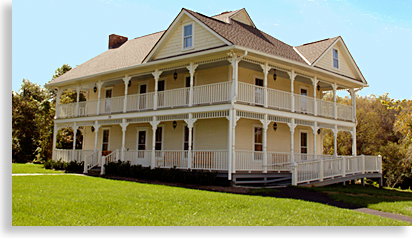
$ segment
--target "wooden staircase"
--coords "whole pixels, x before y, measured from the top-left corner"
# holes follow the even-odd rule
[[[291,184],[291,173],[286,172],[276,173],[241,173],[237,172],[237,173],[232,175],[232,183],[234,186],[255,187],[285,187]]]

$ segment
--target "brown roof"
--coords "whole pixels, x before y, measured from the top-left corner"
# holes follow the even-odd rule
[[[146,55],[147,55],[154,45],[162,35],[165,32],[163,31],[140,37],[127,41],[122,45],[118,48],[110,49],[103,53],[97,56],[74,68],[68,72],[50,82],[51,83],[59,82],[67,80],[86,76],[127,67],[141,64]]]
[[[312,65],[333,43],[340,37],[338,36],[339,37],[330,38],[314,42],[308,43],[298,46],[295,47]]]
[[[234,45],[242,46],[248,48],[260,51],[266,53],[279,56],[288,59],[307,64],[299,55],[299,54],[294,51],[293,47],[263,32],[252,26],[230,19],[230,24],[205,16],[202,14],[185,9],[185,10],[191,14],[218,34]]]

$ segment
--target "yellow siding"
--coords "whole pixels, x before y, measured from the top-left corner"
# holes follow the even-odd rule
[[[180,20],[172,30],[168,38],[162,45],[154,57],[154,59],[158,59],[170,56],[177,55],[184,53],[206,49],[218,46],[226,45],[223,41],[218,38],[209,31],[202,26],[195,22],[190,18],[184,15]],[[194,24],[193,41],[194,49],[188,50],[183,50],[183,32],[183,25],[191,22],[195,23]]]
[[[352,71],[349,65],[350,64],[352,64],[344,57],[342,53],[343,51],[342,47],[337,44],[333,47],[333,48],[326,52],[322,57],[316,64],[316,66],[336,72],[353,78],[356,78],[356,74]],[[333,53],[332,49],[335,48],[338,50],[339,65],[339,69],[334,68],[333,66],[333,62],[332,57],[333,57]]]
[[[248,25],[252,26],[252,24],[247,15],[245,11],[244,10],[242,11],[233,17],[232,19],[243,23]]]

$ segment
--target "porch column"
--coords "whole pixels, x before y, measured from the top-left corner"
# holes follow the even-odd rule
[[[103,84],[100,80],[99,80],[96,86],[97,86],[98,99],[97,106],[97,115],[101,114],[100,113],[101,103],[101,88]]]
[[[264,65],[262,64],[260,65],[263,71],[264,75],[264,82],[263,80],[264,86],[264,107],[268,108],[268,96],[267,83],[267,79],[268,73],[271,68],[272,67],[269,67],[267,62],[266,61]]]
[[[152,154],[151,165],[151,169],[154,169],[155,167],[155,151],[156,137],[156,133],[157,127],[160,122],[161,121],[157,121],[156,116],[153,116],[153,118],[151,122],[150,123],[152,126],[153,135],[152,136]]]
[[[356,134],[356,125],[353,129],[352,133],[351,131],[352,139],[352,155],[355,156],[357,155],[357,149]]]
[[[240,118],[240,117],[236,115],[236,109],[233,109],[233,113],[232,114],[233,118],[232,127],[232,173],[236,173],[236,152],[235,147],[236,129],[237,122]]]
[[[313,86],[313,90],[314,104],[314,116],[317,116],[317,97],[316,93],[317,89],[316,90],[318,82],[316,75],[314,78],[311,78]]]
[[[184,121],[185,121],[188,127],[189,132],[188,139],[188,161],[187,168],[190,169],[192,168],[192,133],[193,128],[194,124],[197,120],[192,118],[192,113],[189,113],[189,119],[185,119]]]
[[[229,115],[230,116],[226,117],[228,121],[228,159],[227,163],[228,173],[228,180],[231,180],[232,178],[232,172],[231,174],[232,168],[232,141],[233,143],[232,138],[233,134],[232,130],[233,130],[232,126],[233,120],[233,110],[229,110]]]
[[[124,99],[123,112],[124,113],[126,113],[127,109],[127,101],[128,89],[128,85],[131,79],[131,77],[127,75],[123,78],[123,79],[125,87]],[[122,158],[123,160],[123,155]]]
[[[337,85],[335,82],[333,85],[332,83],[333,91],[334,107],[334,119],[337,119],[337,101],[336,103],[337,99]]]
[[[317,132],[318,128],[317,126],[317,122],[314,122],[314,126],[312,126],[313,136],[313,150],[314,158],[316,161],[317,157]]]
[[[74,162],[75,158],[76,143],[77,139],[76,141],[77,131],[78,127],[76,122],[75,121],[72,128],[73,130],[73,148],[72,159]]]
[[[238,64],[248,53],[248,51],[245,51],[245,54],[239,57],[237,55],[234,51],[232,51],[227,54],[232,58],[230,58],[227,60],[231,63],[233,71],[232,76],[233,86],[234,84],[233,89],[234,91],[232,99],[232,103],[234,103],[237,101],[238,91]]]
[[[58,127],[56,123],[54,123],[53,132],[53,145],[52,156],[52,160],[56,160],[56,143],[57,139]]]
[[[291,123],[288,123],[288,125],[290,128],[291,137],[290,144],[291,161],[292,162],[296,161],[295,160],[294,155],[294,136],[295,128],[296,126],[293,117],[291,120]]]
[[[125,135],[127,128],[127,127],[129,124],[128,122],[127,124],[125,117],[124,119],[123,117],[122,122],[120,125],[122,128],[122,140],[121,157],[121,161],[124,161],[125,145]]]
[[[98,124],[98,120],[97,122],[96,120],[93,126],[94,127],[95,139],[94,151],[95,153],[98,149],[97,150],[98,144],[98,132],[101,125]]]
[[[156,71],[151,74],[154,76],[155,82],[155,87],[154,104],[153,109],[156,110],[157,110],[158,92],[158,81],[160,77],[160,76],[162,73],[162,71],[160,71],[157,69],[154,70]]]
[[[290,73],[289,71],[288,73],[290,77],[291,83],[291,112],[295,112],[295,104],[294,87],[294,82],[296,75],[295,76],[295,72],[293,69]]]
[[[337,154],[337,139],[338,131],[337,126],[335,123],[333,131],[334,137],[334,155],[336,158]]]
[[[264,116],[264,120],[260,120],[262,124],[263,130],[262,140],[263,152],[263,173],[267,173],[267,138],[267,134],[268,126],[270,123],[269,119],[268,121],[268,116],[266,113]]]
[[[79,99],[80,95],[81,85],[77,85],[76,91],[77,93],[77,98],[76,103],[77,101],[76,105],[75,112],[75,117],[78,117],[79,115]]]
[[[355,122],[356,122],[356,93],[354,89],[353,88],[351,89],[350,90],[352,105],[352,119],[353,117],[352,121]]]
[[[58,88],[57,87],[56,100],[55,115],[54,119],[55,119],[59,118],[59,114],[60,102],[60,98],[62,93],[62,89]]]
[[[192,106],[193,104],[193,82],[195,70],[198,66],[199,65],[196,65],[192,62],[190,62],[190,66],[185,67],[189,70],[190,76],[190,83],[189,100],[189,106]],[[189,143],[191,143],[190,141]],[[189,136],[190,138],[190,135]]]

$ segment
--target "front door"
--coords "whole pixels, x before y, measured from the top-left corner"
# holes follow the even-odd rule
[[[301,132],[300,137],[300,146],[301,160],[307,160],[308,144],[308,134],[305,132]]]
[[[307,112],[307,98],[308,94],[307,89],[305,89],[301,88],[301,93],[300,91],[301,97],[301,111],[303,112]]]
[[[109,146],[110,130],[108,129],[103,129],[102,147],[102,152],[106,152],[109,151]]]
[[[263,88],[263,80],[261,79],[256,78],[255,81],[255,85],[259,87],[255,87],[255,104],[258,105],[263,105],[264,103],[264,92],[262,86]]]
[[[254,156],[254,160],[260,160],[264,159],[262,157],[263,154],[261,153],[263,150],[263,132],[261,127],[254,127],[254,152],[255,150]]]
[[[146,93],[147,93],[147,85],[145,84],[141,84],[139,88],[139,110],[143,110],[147,108],[147,103],[148,101]]]
[[[138,151],[138,158],[144,158],[144,152],[146,149],[146,131],[144,130],[140,130],[142,131],[138,131],[138,143],[137,147]]]
[[[160,93],[159,95],[158,93],[158,107],[164,107],[165,103],[165,98],[164,93]],[[159,81],[158,82],[158,92],[163,92],[165,89],[165,81],[163,80]]]
[[[110,113],[111,111],[111,103],[112,93],[112,89],[106,89],[105,94],[105,113]]]

